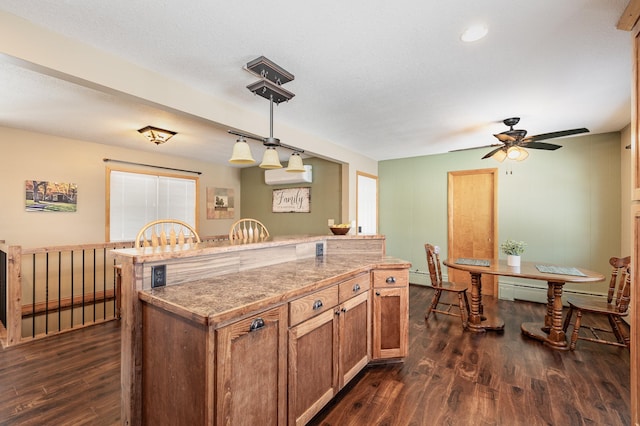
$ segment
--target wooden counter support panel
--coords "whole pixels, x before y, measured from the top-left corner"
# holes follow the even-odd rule
[[[147,304],[143,304],[142,313],[143,322],[142,349],[142,401],[144,424],[177,424],[204,425],[206,417],[206,338],[207,332],[205,327],[185,320],[177,316]]]

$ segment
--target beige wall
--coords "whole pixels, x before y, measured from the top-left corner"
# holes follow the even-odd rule
[[[341,212],[342,178],[341,173],[342,165],[316,158],[313,159],[305,159],[304,163],[312,166],[312,183],[277,185],[265,185],[264,180],[264,170],[257,167],[246,168],[242,170],[241,185],[243,189],[241,201],[242,209],[242,217],[249,217],[257,219],[264,223],[271,235],[314,234],[326,234],[330,232],[327,225],[328,219],[333,219],[340,224]],[[292,187],[311,187],[310,213],[272,213],[272,193],[274,189],[287,188]]]
[[[154,154],[47,135],[0,127],[0,193],[2,197],[2,207],[0,211],[0,240],[4,239],[7,243],[27,247],[36,247],[100,242],[105,241],[105,170],[107,165],[102,158],[108,158],[202,172],[199,178],[199,200],[198,230],[201,235],[227,234],[233,219],[207,220],[206,215],[206,187],[233,188],[238,204],[240,197],[240,169],[220,166],[158,154]],[[25,212],[25,181],[31,179],[75,183],[78,187],[77,213]],[[141,171],[168,172],[156,169],[108,163],[110,167],[115,167]],[[239,218],[239,205],[237,207],[235,219]]]

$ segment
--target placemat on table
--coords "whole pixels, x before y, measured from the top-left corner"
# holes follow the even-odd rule
[[[490,262],[489,260],[479,259],[459,258],[454,262],[457,264],[465,265],[480,266],[486,266],[486,267],[490,266]]]
[[[588,276],[574,267],[567,267],[548,265],[535,265],[538,271],[545,273],[557,274],[579,276]]]

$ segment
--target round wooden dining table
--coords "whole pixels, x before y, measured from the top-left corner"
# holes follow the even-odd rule
[[[563,313],[562,296],[564,283],[587,283],[605,280],[605,276],[599,273],[580,268],[555,266],[545,262],[539,262],[523,261],[519,267],[508,266],[506,260],[490,261],[488,266],[473,264],[482,262],[467,262],[469,259],[448,259],[443,262],[447,267],[469,272],[471,276],[471,303],[468,330],[478,332],[484,332],[488,330],[503,330],[504,322],[494,313],[485,313],[482,303],[482,289],[481,276],[485,274],[547,281],[548,285],[547,298],[547,306],[544,322],[530,322],[521,324],[521,332],[526,336],[542,341],[546,345],[554,349],[563,350],[569,349],[564,330],[562,328],[563,323],[562,318]],[[543,270],[552,270],[555,272],[540,272],[539,267]]]

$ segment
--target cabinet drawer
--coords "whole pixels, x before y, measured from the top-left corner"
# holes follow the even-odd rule
[[[289,303],[289,312],[290,326],[293,326],[305,320],[334,307],[338,304],[338,286],[334,286],[297,299]]]
[[[347,300],[351,298],[367,291],[370,287],[370,276],[367,272],[356,277],[339,284],[339,303],[342,303]]]
[[[373,271],[373,284],[374,288],[378,288],[401,287],[408,285],[408,270],[404,269],[390,269],[388,270],[381,269]]]

